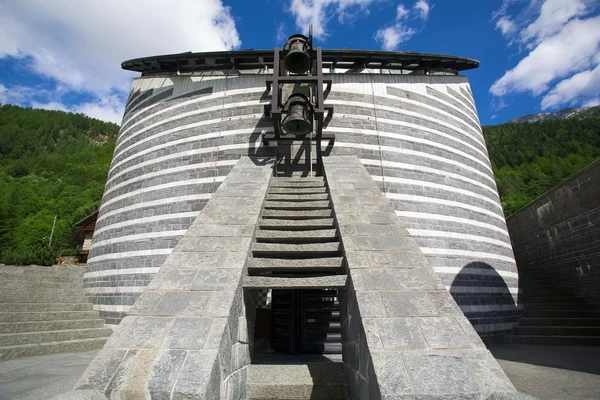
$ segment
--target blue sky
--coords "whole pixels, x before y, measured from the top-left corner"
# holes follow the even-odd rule
[[[119,123],[133,73],[120,70],[120,61],[133,58],[188,51],[212,51],[232,49],[267,49],[283,45],[287,36],[306,29],[309,23],[313,24],[316,44],[326,48],[378,49],[459,55],[480,60],[481,66],[465,73],[470,79],[482,124],[498,124],[524,114],[600,104],[600,3],[596,0],[258,0],[72,0],[3,0],[0,4],[0,103],[81,112],[94,117]]]

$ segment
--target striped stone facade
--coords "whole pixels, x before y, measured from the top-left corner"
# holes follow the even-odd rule
[[[331,74],[333,84],[325,102],[334,106],[334,113],[324,132],[336,134],[336,140],[331,155],[356,154],[394,207],[397,214],[478,332],[484,336],[510,329],[516,320],[517,271],[507,230],[468,79],[458,75],[417,75],[383,74],[379,73]],[[117,324],[154,275],[241,155],[274,156],[274,148],[262,145],[261,135],[273,131],[271,120],[263,116],[263,105],[270,101],[270,93],[265,90],[265,79],[271,74],[265,73],[179,76],[142,77],[134,80],[110,170],[98,219],[85,280],[87,293],[108,323]]]

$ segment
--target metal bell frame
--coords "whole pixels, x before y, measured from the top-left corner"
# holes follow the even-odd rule
[[[330,118],[333,113],[333,106],[324,105],[325,91],[331,91],[332,80],[324,78],[322,69],[323,61],[321,47],[312,47],[312,26],[310,26],[308,37],[301,35],[292,35],[289,39],[302,36],[306,41],[309,54],[311,58],[311,69],[305,74],[290,75],[284,64],[285,51],[281,48],[274,48],[273,74],[272,78],[266,80],[266,89],[272,92],[271,104],[265,105],[265,116],[271,116],[274,129],[274,139],[278,144],[282,139],[297,140],[306,135],[286,135],[282,127],[282,114],[287,111],[282,103],[282,89],[284,84],[296,83],[307,84],[311,89],[307,99],[310,106],[313,122],[313,131],[315,131],[316,151],[316,159],[317,167],[322,171],[323,165],[321,148],[325,115],[326,110],[328,114],[326,118]],[[277,146],[277,159],[279,159],[279,146]],[[268,144],[268,138],[264,137],[265,144]]]

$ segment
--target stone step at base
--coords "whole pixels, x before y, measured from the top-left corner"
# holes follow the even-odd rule
[[[564,336],[553,336],[531,335],[508,335],[503,338],[505,343],[514,344],[550,345],[566,345],[589,346],[600,346],[600,337]]]
[[[3,309],[1,303],[76,303],[83,303],[88,302],[87,297],[80,295],[71,296],[58,294],[22,294],[19,292],[12,294],[8,294],[4,292],[0,296],[0,309]]]
[[[294,202],[276,201],[272,201],[266,200],[264,204],[264,208],[287,210],[306,210],[327,209],[331,207],[329,200],[325,201],[318,200],[314,201],[302,201]]]
[[[600,327],[600,318],[520,318],[518,323],[522,326],[587,326]]]
[[[87,339],[83,339],[64,341],[39,343],[0,347],[0,360],[6,360],[29,356],[71,352],[79,352],[101,348],[106,342],[108,338],[89,338]]]
[[[248,270],[251,272],[264,272],[265,270],[280,271],[302,271],[325,270],[331,270],[342,269],[344,265],[344,259],[341,257],[331,257],[327,258],[317,258],[295,259],[262,258],[251,258],[248,263]]]
[[[343,363],[326,362],[310,364],[273,364],[249,365],[246,389],[246,395],[249,400],[281,399],[314,400],[335,400],[348,399],[348,389],[343,370]]]
[[[324,182],[324,177],[322,176],[312,176],[308,177],[273,177],[271,181],[271,183],[276,182]]]
[[[302,201],[324,201],[329,200],[329,193],[323,193],[321,194],[267,194],[266,200],[271,201],[301,202]]]
[[[272,210],[264,209],[261,215],[263,220],[272,218],[276,219],[287,220],[318,219],[333,218],[333,209],[317,210]]]
[[[81,279],[85,272],[85,267],[18,267],[6,266],[4,267],[0,267],[0,281],[6,279],[15,279],[27,281],[33,279],[37,279],[45,281],[60,281]]]
[[[69,287],[63,288],[48,288],[22,287],[17,287],[3,290],[1,297],[8,297],[12,295],[38,297],[70,296],[81,296],[82,292],[82,289]],[[1,287],[4,289],[4,285]]]
[[[308,181],[304,181],[299,179],[295,179],[291,180],[279,178],[274,178],[276,179],[271,180],[270,185],[271,188],[279,187],[290,188],[298,188],[319,187],[325,187],[324,182]]]
[[[268,194],[309,194],[326,193],[327,189],[324,185],[319,187],[270,187],[268,190]]]
[[[279,230],[265,230],[259,229],[255,234],[255,238],[257,242],[268,243],[266,242],[275,243],[304,243],[331,242],[339,240],[337,236],[337,230],[333,229],[307,230],[295,230],[291,231]]]
[[[83,280],[78,280],[77,282],[67,281],[37,281],[39,280],[32,281],[31,279],[25,280],[8,279],[6,280],[2,280],[2,288],[6,290],[31,289],[83,289]]]
[[[327,229],[331,229],[335,227],[333,218],[302,219],[280,219],[270,218],[268,219],[261,219],[258,224],[260,229],[280,230],[284,230],[288,231],[293,230],[308,230]]]
[[[78,329],[51,331],[29,332],[22,333],[0,334],[0,346],[10,346],[26,344],[50,342],[84,339],[93,338],[103,338],[108,339],[113,331],[111,328],[87,328],[83,329]]]
[[[323,289],[344,288],[346,285],[347,275],[328,275],[330,276],[300,278],[296,277],[292,278],[253,276],[244,276],[243,281],[243,288],[269,289]]]
[[[588,337],[595,336],[600,338],[600,327],[578,326],[525,326],[520,321],[520,325],[515,328],[515,335],[520,335],[563,336],[586,336]]]
[[[338,242],[299,244],[262,243],[255,242],[252,246],[252,253],[254,257],[260,256],[271,257],[276,257],[280,256],[293,258],[308,258],[334,256],[338,256],[341,249],[341,244]]]
[[[538,310],[526,309],[521,312],[522,318],[600,318],[600,311],[580,310],[544,310],[546,309]]]
[[[0,304],[0,309],[4,312],[41,312],[50,311],[48,312],[57,311],[89,311],[93,309],[93,304],[85,302],[79,303],[36,303],[24,302],[22,303],[4,303]]]
[[[45,321],[23,322],[4,322],[0,323],[0,334],[7,333],[37,332],[40,331],[68,330],[73,329],[98,328],[104,328],[104,320],[100,319],[85,319],[83,320],[67,320]]]
[[[582,305],[586,304],[577,299],[564,296],[525,296],[524,294],[523,299],[524,304],[528,304],[530,303],[534,304],[543,303],[560,303],[569,304]]]
[[[566,303],[558,302],[560,303],[525,303],[525,310],[564,310],[587,311],[598,311],[595,305],[590,304],[586,304]]]
[[[99,313],[96,311],[54,311],[52,312],[0,312],[0,322],[26,322],[41,321],[64,320],[71,320],[94,319],[99,318]]]

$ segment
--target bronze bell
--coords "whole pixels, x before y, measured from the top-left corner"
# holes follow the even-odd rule
[[[298,34],[290,36],[284,47],[286,54],[284,58],[284,65],[287,71],[298,74],[304,73],[311,68],[311,57],[308,51],[308,44],[306,39],[303,35]]]
[[[297,94],[291,95],[286,104],[287,113],[282,123],[282,127],[287,133],[297,135],[303,135],[312,132],[312,122],[309,116],[308,109],[308,101],[305,96]]]

